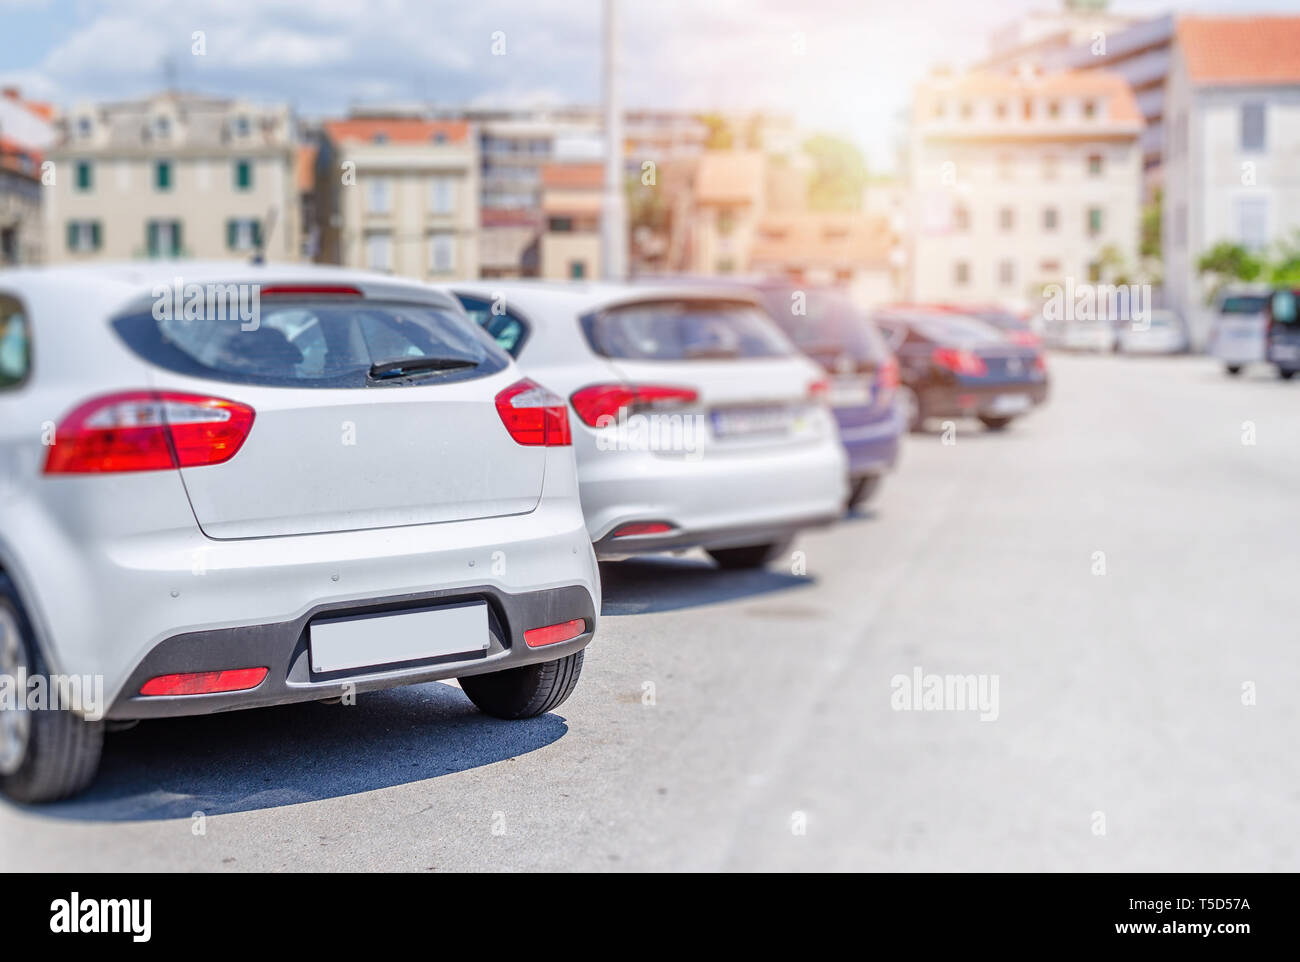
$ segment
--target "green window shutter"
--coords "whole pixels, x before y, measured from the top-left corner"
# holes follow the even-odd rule
[[[154,257],[158,256],[159,252],[158,222],[150,221],[147,226],[147,248],[149,256]]]
[[[251,162],[244,160],[235,162],[235,184],[238,189],[245,190],[249,189],[252,185],[252,169]]]
[[[92,185],[92,177],[91,166],[89,162],[82,161],[77,164],[76,173],[76,182],[79,190],[86,191],[90,189]]]
[[[72,251],[76,249],[77,235],[77,223],[70,220],[67,224],[67,236],[66,238],[68,251]]]
[[[171,171],[169,162],[163,161],[159,161],[156,165],[156,187],[160,190],[166,190],[170,188],[170,175]]]
[[[173,230],[172,234],[173,240],[173,247],[171,253],[177,256],[181,253],[184,247],[183,241],[182,226],[181,222],[178,221],[173,223]]]
[[[226,237],[228,249],[233,250],[235,249],[237,237],[237,222],[233,219],[227,221],[227,226]]]
[[[98,251],[101,247],[102,241],[101,224],[98,220],[91,223],[91,245],[92,249]]]
[[[255,248],[260,250],[262,246],[262,225],[260,221],[254,221],[252,225],[253,243]]]

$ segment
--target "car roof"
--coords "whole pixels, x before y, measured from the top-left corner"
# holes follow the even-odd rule
[[[241,260],[219,261],[141,260],[87,264],[65,264],[0,271],[0,289],[12,289],[21,292],[61,291],[73,300],[97,304],[96,313],[112,315],[143,298],[153,298],[157,287],[171,288],[174,284],[345,285],[358,287],[368,296],[403,296],[453,306],[454,302],[428,285],[379,273],[331,266],[290,262],[254,264]]]

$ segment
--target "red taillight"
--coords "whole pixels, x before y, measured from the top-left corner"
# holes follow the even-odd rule
[[[932,357],[933,362],[937,365],[960,375],[979,377],[987,374],[987,367],[983,359],[969,350],[943,347],[935,348]]]
[[[342,296],[359,297],[363,296],[361,290],[352,286],[329,285],[273,285],[260,288],[259,297],[276,296]]]
[[[45,465],[46,474],[105,473],[158,470],[219,464],[233,458],[247,438],[255,416],[252,407],[225,399],[172,392],[133,391],[104,396],[87,401],[69,414],[58,426]]]
[[[549,626],[525,630],[524,639],[528,647],[535,648],[571,640],[586,632],[586,624],[585,619],[577,619]]]
[[[822,378],[814,381],[809,384],[807,390],[807,396],[808,400],[819,403],[828,403],[830,394],[830,380]]]
[[[1033,363],[1035,370],[1046,373],[1047,369],[1046,355],[1040,351],[1035,355]]]
[[[900,367],[897,359],[891,356],[881,363],[877,369],[876,377],[877,383],[877,403],[883,406],[891,400],[901,383]]]
[[[140,696],[171,696],[205,694],[248,690],[259,686],[269,672],[267,667],[260,667],[165,675],[152,678],[141,687]]]
[[[674,530],[673,526],[665,522],[638,522],[623,525],[614,531],[612,536],[616,538],[631,536],[638,536],[667,533]]]
[[[1038,347],[1040,343],[1039,337],[1032,332],[1027,330],[1017,330],[1009,333],[1008,338],[1014,343],[1018,345],[1032,347]]]
[[[507,431],[518,444],[533,446],[564,446],[572,444],[568,415],[563,399],[529,379],[523,379],[504,389],[495,398],[496,408]]]
[[[694,389],[672,386],[640,384],[597,384],[585,387],[575,392],[570,399],[575,411],[583,422],[592,427],[605,427],[609,422],[601,423],[602,418],[617,420],[620,410],[626,410],[629,414],[640,409],[695,403],[699,395]]]

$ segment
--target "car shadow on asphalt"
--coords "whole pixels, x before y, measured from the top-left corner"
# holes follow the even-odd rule
[[[765,569],[741,571],[721,570],[707,560],[688,557],[656,556],[602,563],[600,567],[603,598],[601,616],[643,614],[678,610],[812,586],[817,582],[813,576],[790,573],[796,561],[774,562]]]
[[[381,789],[481,767],[534,751],[561,739],[569,729],[564,718],[553,713],[522,721],[504,721],[480,714],[457,687],[437,682],[358,695],[354,706],[311,703],[145,722],[132,729],[108,735],[99,776],[88,792],[64,802],[24,809],[40,816],[86,821],[128,821],[183,818],[267,809]]]

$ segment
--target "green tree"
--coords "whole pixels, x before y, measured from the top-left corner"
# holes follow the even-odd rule
[[[1257,280],[1264,272],[1266,266],[1260,258],[1241,245],[1230,241],[1221,241],[1200,256],[1196,265],[1199,276],[1212,278],[1212,284],[1207,296],[1207,303],[1213,303],[1225,286],[1233,281],[1251,282]]]
[[[708,130],[705,148],[711,150],[731,150],[735,144],[735,136],[726,118],[718,114],[701,114],[699,118]]]
[[[821,134],[810,138],[802,147],[813,163],[813,170],[809,186],[809,206],[816,211],[858,211],[861,207],[863,191],[868,181],[866,165],[861,152],[853,143],[838,137]]]
[[[1143,206],[1141,216],[1140,257],[1145,260],[1162,261],[1162,222],[1163,190],[1158,188],[1151,203]]]
[[[1297,231],[1290,241],[1279,241],[1277,258],[1269,262],[1266,269],[1267,280],[1271,284],[1278,286],[1300,286],[1300,231]]]

